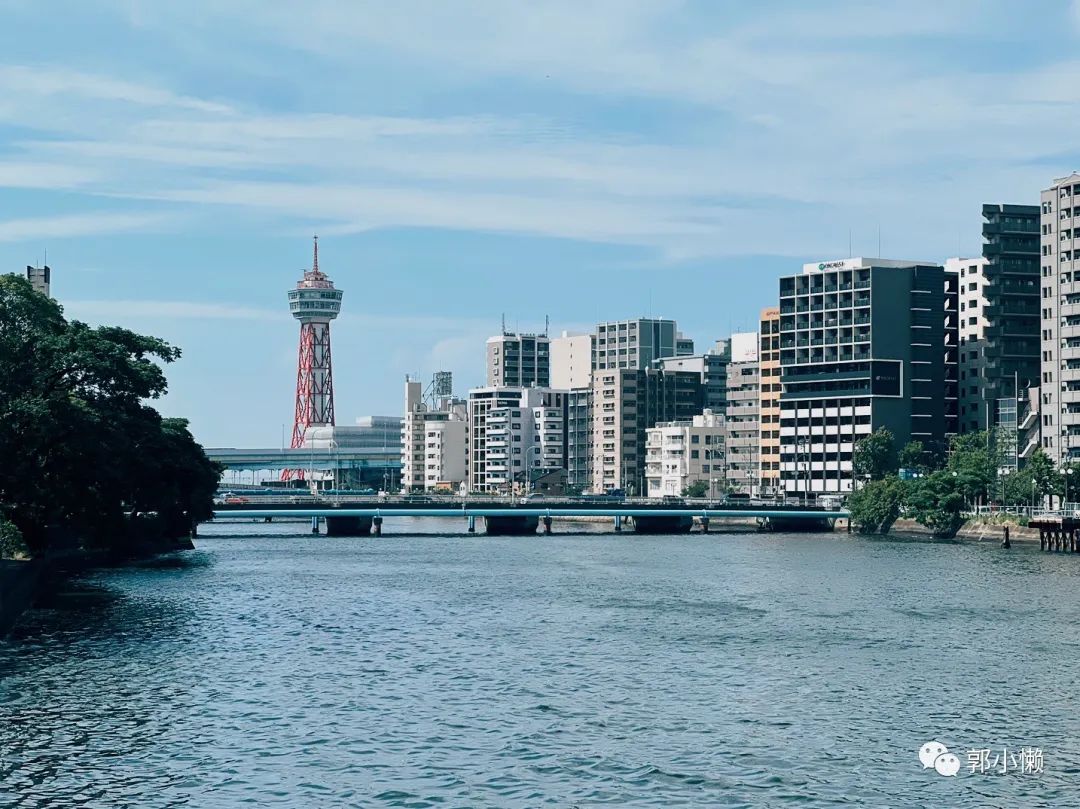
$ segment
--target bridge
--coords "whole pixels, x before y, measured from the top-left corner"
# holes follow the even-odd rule
[[[385,470],[400,470],[400,449],[344,448],[328,448],[254,448],[250,449],[232,448],[212,448],[204,450],[209,459],[220,463],[228,469],[251,471],[294,469],[309,469],[323,471],[338,469],[377,469],[380,474]]]
[[[577,498],[375,497],[261,497],[232,499],[215,507],[214,520],[296,518],[311,519],[313,533],[319,533],[320,521],[324,521],[329,536],[357,536],[381,533],[384,517],[439,517],[465,520],[469,534],[475,532],[478,518],[483,520],[487,535],[534,535],[541,525],[545,534],[550,534],[553,518],[610,518],[616,532],[622,531],[625,522],[640,534],[668,534],[689,533],[696,521],[706,533],[714,521],[737,519],[755,519],[761,529],[779,531],[810,531],[831,530],[836,519],[848,518],[847,512],[838,508],[759,501],[739,502],[708,500],[670,500]]]

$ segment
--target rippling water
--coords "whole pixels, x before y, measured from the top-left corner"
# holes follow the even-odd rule
[[[0,805],[24,807],[431,806],[479,807],[586,806],[1075,806],[1080,804],[1080,726],[1075,697],[1080,642],[1074,618],[1080,557],[966,544],[865,540],[841,535],[718,535],[669,538],[584,534],[532,539],[426,536],[344,540],[294,535],[303,525],[211,526],[195,551],[137,568],[98,571],[74,583],[29,615],[0,653]],[[1045,773],[941,777],[918,764],[917,748],[935,738],[965,758],[967,748],[1038,746],[1045,752]]]

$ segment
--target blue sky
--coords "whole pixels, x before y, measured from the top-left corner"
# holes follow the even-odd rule
[[[288,315],[285,292],[310,260],[310,234],[320,233],[321,264],[346,294],[333,334],[339,424],[363,414],[399,414],[403,375],[453,369],[459,390],[483,382],[483,341],[501,321],[521,328],[584,329],[597,320],[649,314],[673,317],[702,347],[734,330],[753,329],[758,309],[776,302],[776,278],[810,260],[848,254],[876,255],[880,227],[883,256],[934,260],[978,252],[982,202],[1035,203],[1043,185],[1079,167],[1080,9],[1068,2],[687,2],[656,0],[499,2],[192,0],[184,3],[0,1],[0,268],[16,270],[48,253],[56,294],[73,318],[119,324],[165,337],[184,349],[162,411],[187,416],[206,445],[276,445],[292,414],[297,327]]]

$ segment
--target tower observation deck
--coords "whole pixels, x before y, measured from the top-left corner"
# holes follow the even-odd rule
[[[288,293],[290,312],[300,323],[300,328],[294,426],[291,443],[292,448],[303,447],[308,427],[335,426],[330,324],[339,314],[343,292],[335,288],[333,283],[318,267],[318,238],[314,239],[314,256],[312,269],[304,271],[303,276]]]

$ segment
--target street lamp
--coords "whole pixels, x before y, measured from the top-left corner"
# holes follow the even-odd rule
[[[531,467],[529,464],[529,453],[535,450],[538,452],[541,450],[541,446],[535,443],[526,449],[525,458],[526,488],[526,494],[530,494],[532,491],[533,477],[531,473]]]
[[[1068,495],[1069,479],[1073,471],[1071,466],[1065,469],[1063,474],[1064,476],[1064,496],[1062,506],[1063,511],[1068,511]]]

